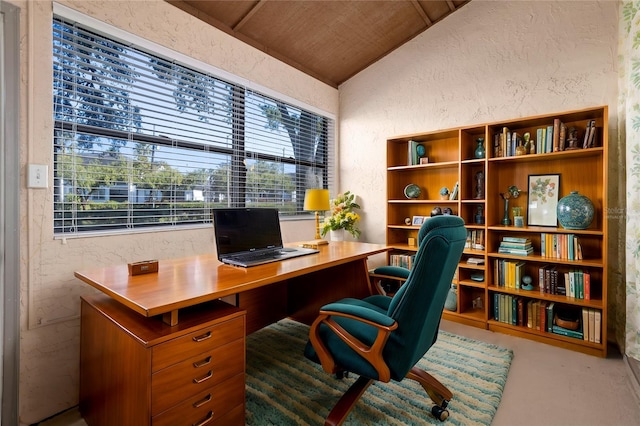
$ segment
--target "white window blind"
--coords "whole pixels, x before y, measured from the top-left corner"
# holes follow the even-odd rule
[[[333,120],[223,80],[212,75],[108,38],[78,24],[56,17],[53,22],[54,176],[54,231],[58,235],[138,229],[154,226],[178,226],[209,223],[212,208],[252,206],[278,208],[282,216],[307,215],[302,209],[306,188],[328,188],[332,181],[331,163]]]

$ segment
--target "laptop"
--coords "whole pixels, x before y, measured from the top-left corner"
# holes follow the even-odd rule
[[[278,261],[311,254],[318,253],[319,250],[310,248],[291,248],[283,246],[279,218],[277,209],[267,208],[224,208],[213,210],[213,217],[215,240],[218,258],[221,262],[231,265],[247,267]]]

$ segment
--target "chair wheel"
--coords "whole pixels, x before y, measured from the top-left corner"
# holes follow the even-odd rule
[[[342,370],[335,373],[335,377],[338,379],[348,378],[349,376],[349,372],[347,371]]]
[[[434,405],[431,410],[431,412],[435,418],[439,420],[440,421],[445,421],[449,416],[449,412],[447,409],[437,405]]]

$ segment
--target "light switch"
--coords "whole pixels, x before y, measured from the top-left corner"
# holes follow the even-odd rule
[[[48,188],[48,165],[29,164],[28,169],[28,188]]]

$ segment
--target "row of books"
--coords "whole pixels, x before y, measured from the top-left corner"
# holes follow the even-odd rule
[[[499,287],[517,289],[521,288],[522,279],[525,274],[525,261],[518,261],[502,259],[496,259],[494,262],[494,269],[495,285]]]
[[[495,321],[539,331],[557,334],[600,344],[601,336],[601,311],[596,309],[583,307],[573,309],[577,314],[578,329],[572,329],[559,326],[556,322],[556,302],[551,302],[524,298],[524,297],[498,293],[493,293],[493,316]]]
[[[467,230],[467,235],[465,245],[465,249],[485,250],[485,239],[484,230],[481,229],[477,230]]]
[[[583,254],[581,245],[578,237],[573,234],[557,234],[541,233],[541,256],[551,258],[571,260],[583,260]]]
[[[415,257],[415,254],[391,254],[389,257],[389,262],[391,266],[398,266],[406,268],[411,269],[413,265]]]
[[[539,284],[540,292],[549,294],[562,295],[579,299],[587,300],[591,300],[591,273],[587,270],[577,269],[573,269],[563,272],[559,272],[556,265],[543,265],[539,267]]]
[[[530,239],[526,238],[512,237],[503,237],[498,250],[499,253],[525,256],[529,255],[533,253],[533,247]]]
[[[547,153],[591,147],[596,146],[596,136],[597,130],[595,120],[588,120],[584,134],[580,137],[577,128],[573,127],[567,127],[560,119],[555,118],[552,125],[536,129],[536,134],[525,133],[521,135],[516,132],[511,132],[507,127],[503,127],[502,130],[494,135],[494,142],[493,151],[494,157],[507,157],[523,154],[522,148],[517,152],[518,147],[523,146],[526,150],[524,154],[542,153]]]

